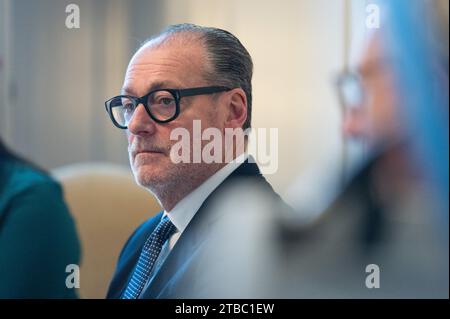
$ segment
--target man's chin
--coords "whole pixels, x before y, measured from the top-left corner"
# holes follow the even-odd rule
[[[152,176],[144,175],[146,176],[140,175],[136,175],[135,178],[136,181],[139,186],[146,188],[152,188],[153,185],[155,185],[156,181],[154,177]]]
[[[145,164],[134,168],[133,172],[135,177],[136,182],[141,186],[147,188],[151,188],[161,183],[164,179],[164,178],[159,172],[155,171],[155,165]]]

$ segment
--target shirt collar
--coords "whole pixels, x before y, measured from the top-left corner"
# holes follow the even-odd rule
[[[176,205],[170,212],[164,211],[163,218],[167,215],[179,232],[183,232],[195,214],[206,199],[229,175],[244,162],[248,159],[248,154],[245,152],[223,167],[190,193],[179,202]]]

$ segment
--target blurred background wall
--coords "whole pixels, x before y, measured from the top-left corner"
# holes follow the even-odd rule
[[[68,164],[89,161],[103,161],[128,166],[125,135],[121,131],[113,127],[105,111],[103,101],[119,92],[128,61],[141,42],[169,24],[187,22],[224,28],[235,34],[248,49],[254,60],[255,69],[253,81],[254,91],[253,127],[279,128],[278,172],[267,177],[278,191],[287,194],[290,187],[301,175],[300,184],[310,186],[332,171],[337,175],[341,174],[350,150],[343,143],[340,131],[340,111],[332,83],[333,75],[344,66],[349,56],[349,40],[364,22],[366,1],[292,0],[278,1],[144,0],[87,0],[67,1],[45,0],[0,0],[0,42],[1,72],[0,135],[13,149],[47,169],[53,169]],[[80,29],[68,29],[65,25],[67,14],[64,9],[70,3],[78,4],[80,9]]]

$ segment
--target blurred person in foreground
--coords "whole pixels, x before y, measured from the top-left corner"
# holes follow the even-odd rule
[[[347,139],[363,141],[368,151],[365,163],[357,168],[333,203],[316,218],[305,223],[302,212],[275,216],[266,210],[263,202],[254,202],[245,217],[240,218],[240,227],[230,227],[219,241],[217,258],[228,249],[236,252],[236,243],[242,243],[237,250],[240,257],[223,265],[224,278],[222,287],[230,296],[234,286],[227,284],[238,278],[249,282],[247,296],[271,298],[448,298],[449,289],[448,210],[448,15],[441,16],[442,11],[448,12],[448,1],[398,1],[379,4],[384,18],[379,29],[371,33],[360,57],[338,78],[337,87],[345,111],[341,130]],[[243,234],[245,229],[247,235],[235,235],[231,241],[225,241],[226,233]],[[421,16],[420,24],[413,18]]]
[[[0,298],[77,298],[76,289],[66,286],[66,267],[71,264],[80,264],[80,249],[74,221],[64,201],[61,186],[42,170],[31,163],[15,155],[0,141]]]
[[[449,281],[448,244],[448,2],[436,1],[404,1],[381,3],[380,7],[386,18],[379,29],[369,35],[364,52],[357,63],[341,74],[338,81],[338,91],[345,108],[343,131],[346,138],[362,140],[368,147],[367,161],[350,180],[340,196],[313,224],[294,228],[289,218],[280,234],[284,237],[278,248],[284,257],[276,264],[287,272],[279,281],[277,294],[290,297],[347,298],[448,298]],[[447,16],[441,17],[441,4],[446,8]],[[436,175],[441,175],[440,183],[436,182]],[[422,18],[418,24],[414,16]]]

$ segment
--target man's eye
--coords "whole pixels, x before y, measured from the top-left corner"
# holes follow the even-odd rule
[[[161,98],[159,102],[161,104],[167,105],[171,105],[173,102],[173,98],[164,97],[166,98]]]
[[[123,106],[124,110],[128,112],[133,111],[134,107],[133,103],[125,103],[127,104],[123,104]]]

